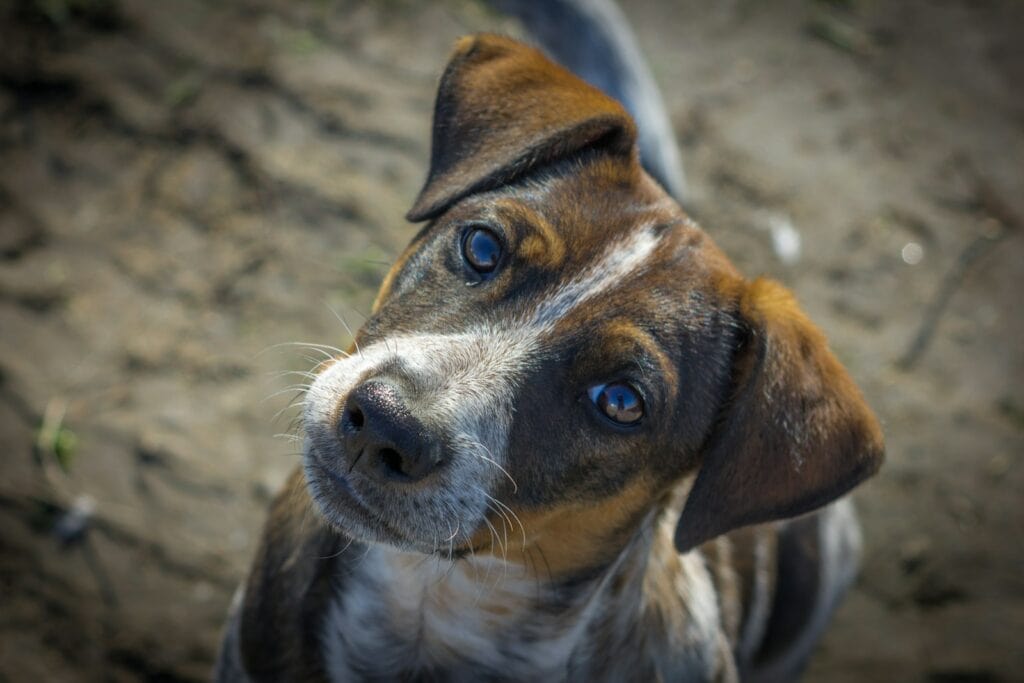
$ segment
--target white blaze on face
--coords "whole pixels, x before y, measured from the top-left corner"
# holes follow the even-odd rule
[[[609,246],[602,256],[523,314],[502,323],[492,322],[449,334],[401,335],[375,342],[349,358],[340,359],[317,377],[308,394],[304,418],[307,434],[315,444],[334,437],[341,404],[359,384],[380,375],[401,385],[410,411],[429,429],[437,430],[454,451],[446,455],[446,481],[432,496],[443,496],[446,490],[469,498],[482,517],[492,482],[505,475],[506,449],[518,386],[535,361],[543,337],[576,308],[641,270],[656,249],[661,239],[645,224]],[[475,527],[481,519],[459,519],[466,530]],[[439,509],[452,510],[457,506],[442,503]]]
[[[406,390],[402,392],[411,412],[428,427],[447,431],[451,440],[466,444],[476,442],[489,450],[500,446],[507,430],[513,398],[514,380],[521,375],[529,361],[532,339],[520,334],[477,330],[471,332],[447,335],[402,335],[372,344],[351,357],[338,361],[318,376],[309,391],[305,416],[307,428],[322,425],[331,430],[339,414],[338,405],[357,385],[382,373]]]
[[[600,260],[593,264],[557,290],[537,307],[533,320],[534,327],[552,328],[556,323],[581,304],[595,296],[600,295],[614,285],[642,268],[654,252],[660,241],[649,226],[643,226],[621,241],[612,244]]]

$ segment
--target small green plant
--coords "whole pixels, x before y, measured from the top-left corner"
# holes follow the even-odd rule
[[[78,446],[78,439],[74,432],[63,423],[66,412],[66,402],[62,399],[53,399],[48,404],[36,436],[36,448],[40,458],[52,458],[64,473],[70,472]]]

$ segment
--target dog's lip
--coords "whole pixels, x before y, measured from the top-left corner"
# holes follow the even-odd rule
[[[361,508],[366,509],[365,503],[356,491],[347,477],[340,473],[323,461],[322,457],[315,448],[310,447],[309,453],[313,463],[320,472],[327,477],[335,489],[341,491],[354,501]]]
[[[332,495],[341,498],[341,505],[344,510],[343,519],[337,521],[344,524],[344,519],[352,515],[366,523],[385,530],[396,539],[405,539],[406,537],[379,515],[374,513],[372,507],[365,502],[348,478],[324,462],[321,455],[312,444],[307,444],[307,457],[317,472],[330,483]],[[437,547],[434,552],[441,554],[451,560],[460,559],[486,549],[488,545],[484,543],[453,548],[451,554],[447,554],[447,548]]]
[[[324,472],[332,482],[334,484],[359,502],[361,502],[351,484],[346,477],[336,472],[329,468],[324,467],[322,463],[318,463]]]
[[[355,517],[363,524],[383,529],[398,540],[406,538],[395,527],[379,514],[375,513],[373,507],[366,502],[347,477],[325,463],[316,448],[310,445],[308,449],[308,453],[311,463],[318,473],[325,476],[331,487],[331,495],[339,499],[335,504],[340,502],[343,510],[343,519],[337,521],[344,522],[345,518]]]

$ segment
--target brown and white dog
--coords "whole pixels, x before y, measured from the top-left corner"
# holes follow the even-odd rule
[[[635,125],[622,106],[523,44],[492,34],[460,40],[441,82],[436,104],[430,176],[407,218],[427,222],[391,270],[351,354],[323,364],[306,397],[304,464],[274,503],[260,550],[230,618],[216,677],[222,681],[688,681],[787,680],[796,677],[855,570],[860,535],[847,501],[826,506],[877,470],[884,454],[879,426],[857,389],[788,291],[770,279],[743,279],[708,237],[640,166]]]

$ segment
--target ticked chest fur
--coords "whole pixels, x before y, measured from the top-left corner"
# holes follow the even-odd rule
[[[599,574],[556,581],[544,575],[540,557],[536,566],[511,566],[496,556],[464,558],[453,562],[378,546],[356,552],[325,612],[322,630],[326,672],[333,681],[383,680],[514,681],[732,680],[732,670],[711,573],[700,551],[679,555],[672,545],[672,523],[657,523],[653,514],[643,529],[612,564]]]

